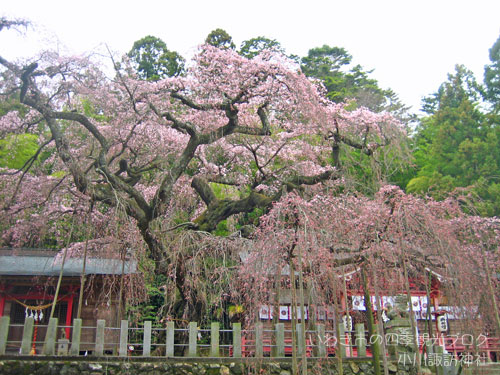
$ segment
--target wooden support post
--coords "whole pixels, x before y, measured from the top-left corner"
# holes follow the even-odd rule
[[[257,322],[255,328],[255,357],[258,358],[262,358],[263,356],[263,326],[262,322]]]
[[[10,317],[8,316],[3,316],[1,317],[0,318],[0,355],[5,355],[6,351],[8,334],[9,332]]]
[[[317,357],[326,357],[327,353],[326,348],[325,325],[324,324],[317,323],[316,326],[316,342],[315,351],[314,355]]]
[[[219,331],[220,327],[218,322],[212,322],[211,325],[211,343],[210,356],[213,357],[218,357],[220,356],[219,345]]]
[[[285,350],[284,329],[284,323],[278,323],[275,325],[276,345],[274,356],[277,357],[285,357]]]
[[[345,339],[346,335],[345,330],[343,323],[339,323],[338,325],[339,335],[341,342],[338,343],[338,348],[340,356],[342,356],[342,358],[345,358],[347,353],[346,348],[346,344]]]
[[[25,321],[23,332],[21,347],[21,354],[24,355],[29,355],[31,351],[32,345],[32,339],[34,327],[34,319],[31,317],[27,317]]]
[[[436,354],[436,374],[439,375],[444,375],[444,365],[443,367],[444,359],[444,349],[442,346],[438,345],[434,347],[434,351]]]
[[[242,357],[241,338],[241,323],[233,323],[233,357],[237,358],[241,358]]]
[[[50,318],[45,337],[45,341],[43,346],[42,353],[45,355],[54,355],[55,353],[55,344],[57,335],[58,319],[59,318]]]
[[[425,354],[427,359],[431,358],[434,352],[432,342],[431,340],[426,340],[424,343],[425,350]]]
[[[119,356],[122,357],[126,357],[127,355],[128,335],[128,320],[121,320],[120,332],[119,351]]]
[[[97,356],[103,356],[104,352],[104,336],[105,324],[105,320],[100,319],[98,320],[97,321],[96,334],[96,338],[95,351]]]
[[[296,324],[297,340],[297,349],[298,347],[297,356],[301,357],[304,352],[305,350],[305,345],[304,338],[305,336],[302,331],[303,330],[303,326],[302,323],[298,323]]]
[[[79,355],[80,348],[81,334],[82,323],[82,319],[74,319],[73,322],[72,339],[71,343],[70,354],[75,356]]]
[[[145,321],[144,323],[144,327],[143,348],[143,356],[148,358],[151,354],[151,342],[152,326],[152,322],[150,321]]]
[[[169,321],[168,323],[167,321],[166,334],[166,353],[165,353],[167,357],[174,357],[174,340],[175,328],[175,324],[173,321]]]
[[[195,322],[190,322],[189,325],[189,340],[188,353],[188,357],[196,357],[197,355],[197,340],[198,332],[197,323]]]
[[[365,357],[367,352],[366,348],[367,344],[367,341],[365,335],[365,327],[363,323],[357,323],[359,324],[355,324],[355,335],[356,337],[355,342],[357,349],[357,356],[360,357]]]

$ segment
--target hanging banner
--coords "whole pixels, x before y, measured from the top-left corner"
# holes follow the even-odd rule
[[[422,311],[427,311],[428,301],[427,296],[422,296],[418,298],[420,299],[420,304],[421,305]]]
[[[412,310],[415,311],[421,311],[420,298],[421,297],[415,296],[411,296]]]
[[[259,318],[263,320],[267,320],[272,319],[272,310],[270,306],[264,305],[260,307],[259,314]]]
[[[353,310],[356,310],[365,311],[366,309],[363,296],[352,296],[352,304]]]
[[[291,314],[289,310],[289,306],[280,306],[280,315],[279,319],[282,320],[290,320],[291,318]]]

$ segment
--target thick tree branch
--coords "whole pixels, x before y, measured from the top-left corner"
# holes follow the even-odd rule
[[[332,178],[336,173],[337,171],[333,169],[332,170],[328,170],[320,174],[312,176],[306,176],[296,175],[289,178],[286,182],[287,184],[302,185],[314,185]]]
[[[101,146],[104,152],[107,152],[109,147],[106,139],[93,123],[85,116],[81,114],[74,112],[51,112],[50,114],[52,118],[74,121],[79,123],[82,125],[94,136]]]
[[[255,192],[251,192],[246,198],[238,200],[229,200],[229,199],[213,201],[204,213],[194,220],[194,223],[198,225],[200,230],[210,232],[216,229],[218,223],[235,214],[246,212],[250,212],[255,208],[259,207],[263,208],[267,207],[272,203],[272,199],[262,194]]]
[[[196,191],[207,206],[209,206],[213,203],[217,201],[217,199],[215,195],[209,185],[203,178],[199,177],[194,177],[192,181],[191,185]]]
[[[216,199],[215,195],[211,189],[209,184],[200,177],[195,177],[192,182],[192,186],[200,196],[207,206],[207,209],[193,222],[198,225],[200,230],[210,232],[216,229],[217,225],[222,221],[235,214],[252,212],[255,208],[269,208],[272,203],[280,199],[283,189],[279,189],[278,193],[271,197],[265,195],[254,191],[250,192],[245,198],[237,200],[226,199],[222,200]],[[300,185],[312,185],[329,179],[333,176],[335,171],[331,170],[315,176],[293,176],[282,184],[290,191],[299,188]]]
[[[173,123],[172,128],[176,130],[180,131],[191,136],[192,137],[196,136],[196,132],[195,128],[191,124],[180,121],[174,117],[171,113],[168,112],[160,113],[156,107],[151,103],[148,104],[153,111],[159,118],[163,118]]]
[[[217,109],[221,110],[225,109],[227,105],[226,103],[214,104],[198,104],[184,96],[179,94],[179,93],[175,91],[170,94],[172,98],[178,99],[179,100],[185,105],[193,109],[204,111]]]
[[[257,112],[262,124],[262,131],[266,134],[264,135],[269,135],[271,134],[270,129],[270,125],[267,114],[267,109],[266,111],[267,104],[264,105],[259,107]]]

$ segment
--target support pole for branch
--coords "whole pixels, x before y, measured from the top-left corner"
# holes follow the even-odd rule
[[[379,345],[378,340],[372,340],[376,333],[373,315],[373,311],[371,302],[371,298],[368,286],[368,283],[364,266],[362,266],[361,271],[361,275],[364,293],[364,297],[366,310],[367,320],[367,325],[370,338],[370,346],[372,351],[374,371],[374,375],[382,375],[380,364],[380,349]]]
[[[297,353],[296,346],[296,334],[297,312],[297,301],[295,283],[295,269],[293,263],[293,259],[291,254],[289,258],[290,278],[292,299],[292,325],[291,329],[292,337],[292,369],[293,375],[299,374],[298,373]]]
[[[72,236],[74,227],[75,211],[73,211],[70,231],[69,235],[67,239],[66,246],[64,250],[62,262],[57,284],[55,292],[49,319],[50,322],[50,318],[53,318],[55,312],[55,308],[57,303],[58,298],[64,270],[64,267],[67,255],[68,248],[71,241]]]
[[[429,338],[432,338],[433,333],[432,328],[431,307],[431,295],[430,295],[432,279],[432,275],[430,271],[426,272],[428,279],[426,283],[427,308],[426,309],[426,321]]]
[[[412,330],[413,341],[414,349],[416,353],[416,359],[417,373],[421,373],[421,360],[418,342],[417,329],[416,330],[415,318],[412,305],[411,296],[411,292],[409,282],[409,278],[407,268],[406,259],[406,255],[402,247],[401,249],[402,253],[402,262],[404,274],[404,279],[407,296],[408,301],[410,321]]]
[[[378,284],[378,278],[376,272],[375,267],[372,267],[372,274],[376,300],[376,305],[378,313],[378,317],[377,322],[378,333],[381,338],[382,359],[383,361],[384,375],[389,375],[387,359],[386,339],[385,338],[382,317],[382,305],[380,300],[380,296]]]
[[[279,306],[280,308],[280,300],[281,278],[281,268],[278,264],[277,271],[277,272],[275,276],[275,300],[273,310],[273,318],[272,320],[273,326],[277,323],[279,322],[280,311]]]
[[[87,226],[86,237],[84,251],[81,278],[79,297],[78,303],[77,314],[76,318],[79,319],[81,318],[81,312],[83,300],[83,295],[85,284],[86,264],[88,247],[88,243],[90,235],[90,216],[93,209],[93,203],[91,202],[87,216],[86,222]]]
[[[339,327],[340,317],[337,296],[337,289],[336,278],[334,275],[333,284],[333,297],[334,315],[334,319],[335,323],[334,324],[336,336],[336,353],[338,372],[339,375],[343,375],[343,359],[340,348],[341,342],[341,336],[340,332],[338,328]]]
[[[119,298],[117,312],[117,323],[122,317],[122,311],[123,299],[124,279],[124,274],[125,264],[126,254],[123,252],[126,252],[126,249],[122,249],[121,253],[122,259],[121,276],[120,281]]]
[[[491,274],[489,264],[486,253],[483,246],[482,248],[481,246],[482,252],[482,256],[484,261],[484,265],[487,277],[487,281],[490,294],[490,298],[491,298],[494,310],[497,326],[497,335],[500,334],[500,317],[498,305],[496,300],[496,296],[491,277]]]
[[[298,257],[299,279],[299,291],[301,314],[301,328],[300,333],[301,337],[300,340],[303,345],[303,349],[301,355],[301,361],[302,375],[306,375],[308,371],[307,370],[307,358],[306,351],[307,353],[306,334],[306,325],[305,323],[306,315],[304,299],[303,275],[302,258],[302,246],[298,246]]]

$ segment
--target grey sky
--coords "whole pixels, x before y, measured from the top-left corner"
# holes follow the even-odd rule
[[[102,47],[105,42],[112,50],[123,53],[127,52],[135,41],[146,35],[154,35],[164,40],[168,47],[186,56],[190,56],[211,30],[219,27],[225,29],[238,45],[244,40],[259,36],[275,38],[291,53],[302,56],[311,48],[325,44],[346,48],[365,69],[375,69],[373,75],[384,88],[392,88],[405,103],[419,110],[421,98],[435,91],[458,62],[475,72],[477,78],[482,82],[483,68],[488,62],[488,51],[500,34],[500,0],[473,0],[368,1],[326,1],[310,0],[305,2],[264,0],[244,1],[153,1],[147,0],[130,2],[109,0],[65,1],[16,0],[4,1],[0,9],[0,15],[30,19],[37,27],[23,36],[10,31],[0,34],[0,53],[12,59],[47,45],[74,53],[80,53]]]

